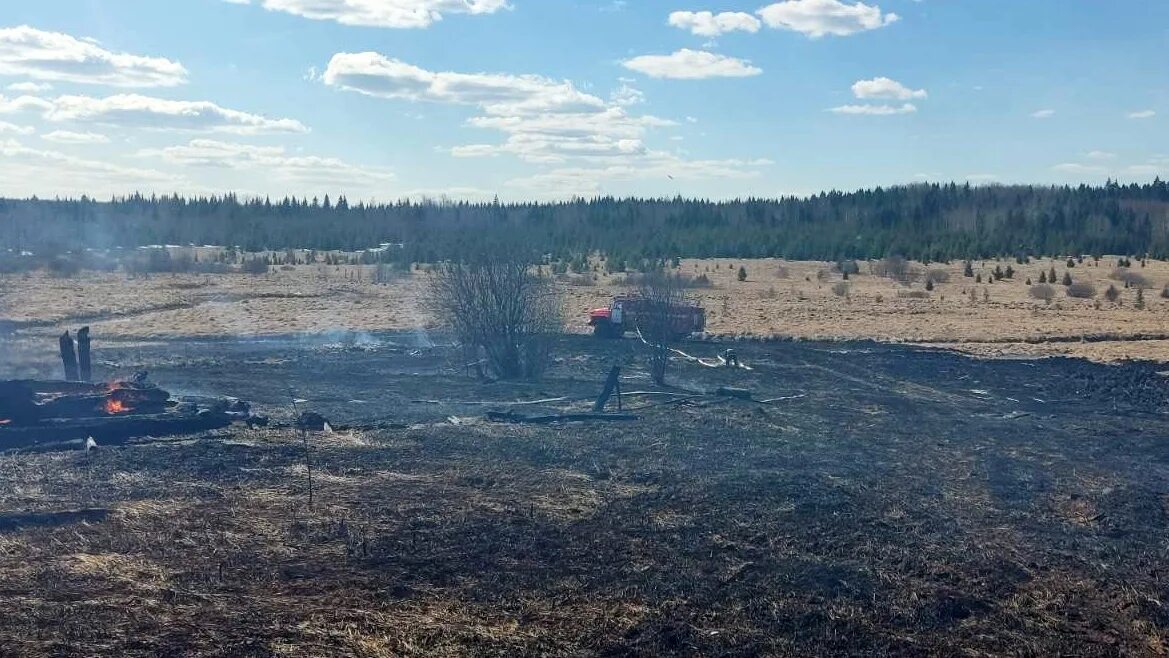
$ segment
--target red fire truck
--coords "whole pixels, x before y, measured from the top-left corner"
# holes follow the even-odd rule
[[[641,327],[645,327],[652,308],[650,301],[634,296],[616,297],[608,308],[592,309],[589,314],[589,325],[593,327],[594,336],[602,338],[619,338],[624,336],[626,332],[636,331]],[[706,318],[705,310],[698,305],[686,303],[671,306],[669,313],[670,326],[677,337],[684,337],[705,330]]]

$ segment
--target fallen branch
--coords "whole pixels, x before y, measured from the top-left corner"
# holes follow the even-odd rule
[[[627,414],[581,413],[560,414],[535,416],[526,416],[510,412],[503,412],[489,411],[486,415],[487,419],[493,422],[523,424],[551,424],[565,422],[598,421],[631,421],[638,420],[638,416]]]

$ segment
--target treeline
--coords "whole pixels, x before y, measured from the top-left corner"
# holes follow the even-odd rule
[[[753,198],[716,202],[678,198],[644,199],[599,198],[555,203],[402,202],[383,205],[351,204],[345,199],[240,199],[233,195],[194,198],[132,196],[110,200],[0,200],[0,249],[41,253],[161,244],[234,245],[248,251],[296,248],[355,251],[389,242],[404,245],[383,253],[408,262],[433,262],[474,250],[486,241],[508,241],[568,261],[596,251],[615,260],[632,262],[673,257],[777,257],[822,260],[878,258],[894,254],[924,261],[1028,255],[1083,254],[1130,254],[1169,258],[1169,185],[1159,179],[1151,184],[1057,187],[925,184],[774,199]]]

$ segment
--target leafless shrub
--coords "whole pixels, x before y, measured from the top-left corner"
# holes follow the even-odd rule
[[[839,261],[834,265],[833,270],[843,275],[852,275],[859,274],[860,270],[859,265],[855,260],[848,259],[850,260],[845,260]]]
[[[679,307],[687,306],[692,302],[680,276],[657,271],[645,277],[638,291],[638,296],[643,302],[645,311],[640,315],[638,329],[650,348],[650,366],[652,381],[663,386],[672,346],[678,337],[674,314]]]
[[[944,283],[948,283],[950,280],[950,274],[948,270],[940,268],[933,268],[927,271],[926,277],[927,281],[935,284]]]
[[[46,269],[52,276],[60,278],[71,278],[77,276],[81,270],[81,266],[77,259],[69,255],[60,255],[52,258],[46,265]]]
[[[1166,284],[1162,289],[1160,295],[1162,298],[1169,299],[1169,284]]]
[[[891,256],[878,261],[872,265],[872,273],[879,276],[895,280],[903,283],[907,283],[913,280],[917,273],[912,264],[903,257],[899,256]]]
[[[790,271],[787,267],[783,265],[779,265],[776,269],[775,274],[776,278],[781,279],[788,279],[790,276]]]
[[[1109,275],[1110,279],[1123,282],[1129,287],[1144,289],[1152,288],[1149,280],[1144,276],[1125,267],[1120,267],[1113,270]]]
[[[1070,284],[1067,288],[1067,293],[1068,297],[1080,299],[1092,299],[1096,297],[1097,291],[1095,287],[1089,283],[1082,282]]]
[[[1055,297],[1055,291],[1054,287],[1048,284],[1038,284],[1033,286],[1028,290],[1031,297],[1045,302],[1045,304],[1050,303]]]
[[[902,290],[897,292],[897,297],[900,299],[926,299],[930,298],[929,292],[922,290]]]
[[[387,285],[401,280],[409,275],[411,266],[407,263],[403,264],[395,263],[380,263],[374,268],[373,277],[373,283],[381,285]]]
[[[850,288],[849,284],[842,282],[838,282],[832,286],[832,291],[835,296],[840,297],[845,297],[849,294]]]
[[[448,325],[463,345],[482,353],[491,372],[501,379],[537,378],[543,374],[551,359],[552,338],[563,327],[561,302],[549,278],[533,273],[534,261],[504,247],[465,260],[441,263],[432,269],[428,281],[432,307],[436,317]]]
[[[763,298],[770,300],[774,300],[778,298],[778,293],[775,287],[771,285],[763,294]]]
[[[269,270],[268,260],[262,256],[255,256],[243,260],[240,266],[240,272],[254,275],[267,274]]]

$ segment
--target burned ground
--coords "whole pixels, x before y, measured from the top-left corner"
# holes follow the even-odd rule
[[[518,410],[582,409],[613,362],[626,364],[626,390],[649,389],[636,343],[565,339],[553,375],[538,385],[481,384],[464,375],[458,355],[406,334],[348,340],[186,341],[103,348],[106,372],[147,368],[157,382],[175,392],[235,395],[253,400],[278,422],[290,418],[294,398],[350,429],[311,434],[315,500],[308,506],[302,437],[295,429],[230,429],[207,436],[93,452],[0,457],[0,638],[0,651],[21,655],[582,655],[1032,654],[1161,654],[1169,626],[1169,574],[1165,572],[1169,459],[1163,380],[1152,365],[1104,366],[1066,359],[981,361],[946,353],[864,343],[788,343],[735,345],[751,371],[713,369],[682,361],[673,364],[673,382],[688,390],[744,386],[768,404],[707,396],[665,405],[661,397],[631,397],[639,421],[541,426],[496,425],[479,420],[486,409],[508,409],[504,401],[570,398]],[[719,346],[697,343],[684,349],[709,357]]]

